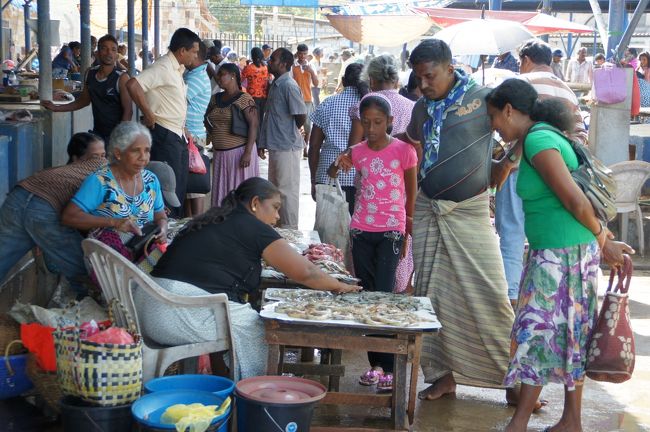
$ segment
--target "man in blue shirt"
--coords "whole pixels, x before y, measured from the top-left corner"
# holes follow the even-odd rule
[[[187,103],[187,114],[185,127],[186,129],[185,133],[187,137],[191,137],[201,152],[206,147],[207,133],[204,124],[204,118],[211,95],[211,83],[207,71],[208,64],[206,60],[207,48],[204,42],[200,42],[197,57],[192,64],[187,66],[187,71],[183,77],[187,87],[186,99]],[[200,214],[204,212],[204,202],[203,198],[206,194],[196,194],[189,190],[186,196],[186,216],[191,216]]]
[[[513,56],[512,56],[511,52],[507,52],[500,55],[495,58],[492,66],[493,68],[510,70],[515,73],[519,73],[519,65],[517,59]]]
[[[80,42],[74,41],[68,44],[63,46],[52,62],[52,74],[53,78],[63,78],[67,77],[68,72],[79,72],[79,67],[75,61],[75,58],[80,55],[81,50],[81,46]]]
[[[268,149],[269,159],[268,179],[279,188],[282,195],[279,226],[283,228],[298,229],[300,182],[300,165],[304,142],[299,130],[304,124],[306,120],[307,112],[303,96],[298,85],[290,73],[294,60],[293,54],[285,48],[279,48],[272,53],[268,66],[269,72],[276,78],[269,88],[269,92],[265,108],[265,113],[258,142],[258,153],[261,159],[265,159],[265,153]]]

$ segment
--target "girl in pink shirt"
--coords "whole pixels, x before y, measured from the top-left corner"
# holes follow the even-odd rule
[[[411,232],[417,186],[417,155],[413,146],[389,135],[393,119],[390,102],[382,95],[369,94],[360,101],[360,118],[367,140],[355,145],[339,156],[329,169],[329,175],[335,178],[339,168],[349,171],[353,166],[358,174],[357,194],[350,229],[352,241],[352,254],[356,276],[361,279],[364,290],[392,292],[395,282],[395,272],[400,256],[405,253],[405,235]],[[372,368],[361,377],[360,384],[384,383],[383,389],[388,390],[392,387],[392,355],[369,353],[369,358]]]

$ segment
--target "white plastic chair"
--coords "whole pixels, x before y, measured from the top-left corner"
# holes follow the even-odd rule
[[[94,239],[86,239],[81,243],[85,256],[89,259],[107,301],[117,297],[135,320],[138,332],[143,336],[143,383],[162,375],[171,364],[179,360],[228,350],[231,379],[234,370],[235,358],[228,304],[227,294],[216,294],[201,296],[181,296],[173,294],[161,288],[146,274],[112,248]],[[153,298],[171,307],[206,308],[213,309],[217,330],[217,340],[177,346],[163,346],[154,342],[142,333],[140,321],[133,298],[133,289],[142,289]],[[116,313],[117,325],[126,326],[126,318],[120,313]]]
[[[634,161],[620,162],[610,166],[617,184],[617,192],[616,201],[617,213],[620,213],[620,224],[621,240],[625,242],[627,241],[629,213],[634,212],[637,229],[637,234],[639,241],[639,250],[641,255],[644,255],[645,247],[642,212],[638,203],[643,186],[650,176],[650,163],[642,161]]]

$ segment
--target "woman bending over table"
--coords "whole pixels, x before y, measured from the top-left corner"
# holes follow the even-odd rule
[[[522,153],[516,191],[522,198],[525,220],[525,231],[531,250],[523,273],[516,313],[511,335],[510,363],[504,380],[504,386],[511,387],[522,382],[519,401],[514,415],[505,430],[509,432],[524,432],[543,386],[551,382],[563,384],[565,389],[564,411],[558,423],[544,430],[553,431],[581,431],[581,401],[587,355],[587,344],[595,322],[597,310],[597,285],[601,250],[609,248],[609,231],[597,217],[590,202],[572,178],[570,172],[578,167],[577,157],[563,132],[570,132],[573,127],[572,117],[556,99],[539,100],[536,90],[524,80],[509,79],[487,95],[486,102],[492,126],[506,142],[522,142]]]
[[[224,198],[221,207],[215,207],[193,219],[175,239],[158,263],[151,274],[159,285],[173,294],[189,296],[223,293],[228,294],[231,323],[236,355],[235,378],[242,378],[265,374],[267,346],[264,341],[264,327],[259,316],[246,301],[249,294],[257,290],[260,284],[261,259],[300,284],[316,290],[325,290],[339,293],[359,291],[360,287],[344,284],[326,274],[295,251],[271,226],[279,221],[280,192],[273,184],[259,177],[253,177],[244,181]],[[211,309],[170,308],[152,299],[140,290],[135,290],[134,300],[142,318],[143,331],[156,342],[167,345],[176,345],[216,340],[216,323]]]

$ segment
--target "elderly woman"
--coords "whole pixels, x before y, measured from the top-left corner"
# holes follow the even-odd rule
[[[101,228],[105,230],[94,232],[93,236],[120,250],[124,242],[134,234],[141,235],[144,225],[153,221],[160,227],[161,231],[157,238],[159,242],[165,242],[167,229],[167,217],[164,211],[163,196],[158,178],[152,172],[145,169],[150,160],[151,136],[147,128],[137,122],[122,122],[114,129],[110,137],[109,159],[111,163],[88,176],[62,213],[62,224],[84,231],[89,231]],[[119,237],[115,233],[127,233],[132,235]]]
[[[0,279],[0,283],[13,266],[33,247],[38,246],[43,252],[47,266],[51,271],[63,274],[80,297],[84,295],[86,291],[84,284],[87,274],[83,261],[83,252],[81,248],[82,237],[78,231],[61,225],[60,216],[62,210],[89,174],[106,164],[104,142],[100,137],[90,133],[76,133],[71,139],[67,148],[69,160],[67,165],[43,170],[23,180],[9,193],[0,209]]]
[[[371,60],[367,66],[365,72],[371,92],[380,94],[386,97],[392,106],[393,121],[391,133],[394,135],[405,132],[411,118],[411,113],[414,106],[415,102],[399,94],[398,88],[399,84],[399,70],[395,59],[392,55],[384,54]],[[360,118],[359,109],[358,104],[350,109],[349,114],[352,120],[352,127],[349,136],[348,145],[351,146],[363,141],[363,129]]]
[[[249,94],[242,92],[240,71],[236,64],[225,63],[220,67],[216,77],[217,83],[224,91],[214,95],[208,106],[205,120],[208,137],[214,151],[213,168],[212,206],[219,206],[222,199],[242,182],[248,178],[258,176],[259,170],[255,143],[257,136],[259,120],[254,99]]]
[[[360,79],[363,65],[354,62],[346,68],[343,78],[343,91],[327,98],[309,115],[313,123],[309,142],[309,166],[311,175],[312,199],[316,200],[315,191],[316,184],[329,184],[330,180],[327,171],[330,166],[341,153],[347,149],[348,139],[352,125],[349,113],[350,108],[358,105],[361,99],[368,91],[368,85]],[[353,168],[347,172],[339,171],[338,178],[341,188],[345,192],[350,214],[354,212],[355,188],[354,182],[355,172]]]
[[[226,293],[231,301],[229,305],[236,355],[235,378],[263,375],[266,370],[266,345],[264,341],[264,327],[258,315],[246,302],[247,296],[259,288],[262,259],[297,282],[313,289],[337,292],[358,292],[359,287],[344,284],[324,273],[294,250],[271,226],[279,221],[280,192],[271,182],[258,177],[253,177],[243,182],[226,196],[221,207],[214,207],[191,221],[175,239],[158,263],[151,274],[161,287],[177,295],[194,296],[218,293]],[[170,308],[151,299],[144,293],[136,291],[135,302],[142,318],[143,331],[153,340],[165,346],[216,340],[215,320],[210,309],[205,310]]]

